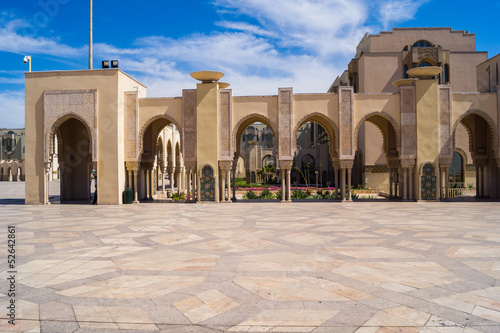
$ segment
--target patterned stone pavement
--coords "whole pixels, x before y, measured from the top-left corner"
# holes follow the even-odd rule
[[[156,331],[175,332],[438,332],[446,333],[500,332],[500,202],[426,203],[358,202],[344,204],[333,202],[292,203],[174,204],[147,204],[112,206],[72,205],[31,206],[20,205],[24,184],[1,182],[0,187],[0,244],[3,248],[0,264],[0,332],[152,332]],[[16,289],[17,321],[15,327],[7,323],[8,290],[10,285],[7,280],[7,225],[16,226]]]

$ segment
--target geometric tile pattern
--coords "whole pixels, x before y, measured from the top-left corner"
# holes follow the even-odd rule
[[[325,202],[283,204],[257,202],[226,205],[200,204],[147,204],[112,206],[61,205],[37,206],[3,204],[2,197],[14,195],[9,191],[25,184],[0,182],[0,239],[7,239],[7,225],[16,226],[17,312],[18,326],[8,325],[5,310],[0,313],[0,332],[85,332],[150,331],[187,332],[431,332],[452,333],[500,332],[500,206],[497,202],[398,203],[382,201],[345,203]],[[0,303],[4,309],[9,299],[6,260],[0,261]]]

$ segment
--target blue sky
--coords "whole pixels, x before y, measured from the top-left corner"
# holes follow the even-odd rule
[[[121,69],[148,86],[148,96],[180,96],[183,89],[193,88],[197,82],[188,73],[200,70],[218,70],[227,75],[221,80],[230,83],[235,95],[276,94],[279,87],[293,86],[295,92],[324,93],[333,81],[345,68],[355,53],[355,47],[366,32],[375,33],[395,27],[451,27],[456,30],[468,30],[476,34],[476,47],[478,51],[488,51],[490,57],[500,53],[499,23],[500,1],[481,1],[477,7],[471,6],[471,1],[405,0],[252,0],[164,1],[94,0],[94,68],[100,68],[100,60],[119,59]],[[24,73],[29,67],[21,61],[25,55],[32,55],[32,71],[73,70],[88,68],[88,0],[2,0],[0,11],[0,128],[24,128]]]

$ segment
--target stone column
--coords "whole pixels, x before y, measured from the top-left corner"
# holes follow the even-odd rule
[[[444,199],[443,190],[444,183],[443,182],[444,179],[443,178],[444,168],[441,167],[439,170],[439,197],[440,199]]]
[[[236,201],[236,183],[235,179],[236,169],[233,169],[232,172],[232,190],[233,194],[232,199],[234,201]]]
[[[175,168],[171,167],[173,168],[170,168],[169,172],[170,186],[170,190],[173,191],[174,189],[174,178]]]
[[[336,186],[335,191],[336,196],[337,198],[340,194],[341,196],[341,185],[340,176],[341,172],[339,168],[336,168],[335,171],[335,180],[336,178],[335,185]]]
[[[200,191],[201,185],[201,180],[198,172],[196,172],[196,198],[198,203],[202,202],[201,201],[201,195]]]
[[[231,196],[231,176],[230,174],[231,172],[229,168],[226,173],[227,183],[227,198],[226,202],[231,202],[230,198]]]
[[[128,187],[132,189],[133,187],[133,183],[132,176],[133,178],[132,174],[132,170],[127,170],[128,176]]]
[[[345,168],[341,168],[340,183],[340,188],[341,200],[344,201],[346,200],[345,183],[346,174],[346,170]]]
[[[393,184],[394,176],[393,169],[391,168],[389,168],[390,178],[390,183],[389,181],[390,189],[390,198],[393,198]]]
[[[449,197],[449,168],[445,168],[445,199],[448,199]]]
[[[484,180],[485,167],[483,166],[481,166],[480,179],[481,187],[480,185],[481,191],[481,198],[483,198],[485,197],[485,193],[484,188],[485,187]]]
[[[186,173],[187,179],[187,193],[186,198],[187,202],[191,202],[191,178],[192,170],[189,168],[188,168]]]
[[[286,178],[285,174],[286,170],[285,169],[281,169],[281,191],[282,195],[281,202],[284,203],[286,202],[286,185],[285,187]]]
[[[46,205],[50,205],[49,196],[49,177],[50,167],[50,163],[45,163],[44,168],[44,204]]]
[[[148,198],[150,201],[153,200],[153,195],[152,197],[153,190],[152,192],[153,184],[153,177],[152,172],[153,174],[153,169],[149,169],[148,172],[148,176],[149,176],[148,180],[149,184],[149,198]]]
[[[225,174],[226,174],[225,170],[220,169],[221,187],[221,202],[223,202],[223,204],[226,200],[225,193],[226,195],[226,179]]]
[[[286,169],[287,177],[287,183],[286,187],[287,191],[287,201],[289,202],[293,201],[291,199],[291,169]]]
[[[352,197],[351,180],[351,176],[352,168],[347,168],[347,172],[348,188],[348,201],[352,201]]]
[[[403,180],[402,184],[403,200],[408,200],[407,191],[408,188],[407,187],[408,169],[407,168],[403,168]]]
[[[147,201],[149,192],[148,185],[148,174],[147,169],[143,169],[145,182],[144,183],[145,194],[145,198]]]
[[[164,194],[165,194],[165,176],[166,172],[165,168],[161,168],[161,173],[162,185],[162,189],[161,193]]]
[[[398,190],[399,190],[399,171],[398,169],[394,169],[394,197],[398,197],[399,195],[400,194]]]
[[[138,170],[132,170],[133,176],[133,183],[134,199],[133,203],[139,203],[138,198],[137,181],[137,174]]]
[[[413,200],[413,168],[411,167],[409,167],[409,200]]]

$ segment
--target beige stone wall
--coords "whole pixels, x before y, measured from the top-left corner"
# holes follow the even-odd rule
[[[27,135],[26,136],[26,159],[30,161],[26,166],[26,203],[42,203],[44,191],[44,145],[44,100],[43,95],[45,91],[59,91],[96,89],[98,97],[97,107],[98,119],[97,117],[98,131],[91,127],[90,131],[94,132],[98,143],[96,150],[98,155],[99,203],[104,204],[115,204],[121,202],[121,191],[125,183],[123,151],[123,109],[119,109],[123,102],[123,91],[119,91],[120,81],[123,89],[131,89],[135,86],[142,90],[146,88],[117,69],[108,70],[47,72],[36,72],[26,73],[26,83],[25,114]]]
[[[395,81],[403,78],[403,68],[401,60],[401,50],[396,53],[369,53],[362,56],[359,60],[359,92],[366,93],[396,92],[399,90],[391,83]]]
[[[479,92],[497,92],[500,84],[500,53],[490,59],[481,63],[477,67],[477,87]]]
[[[417,41],[422,40],[426,40],[435,45],[441,45],[445,50],[466,51],[471,52],[475,51],[475,34],[467,33],[463,31],[452,31],[451,28],[396,28],[392,31],[386,32],[382,32],[378,35],[370,35],[369,52],[401,52],[404,46],[411,45]],[[363,51],[361,48],[359,51]]]

